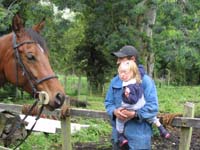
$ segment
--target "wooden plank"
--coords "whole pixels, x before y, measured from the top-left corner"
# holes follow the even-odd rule
[[[96,118],[109,119],[109,118],[106,112],[104,111],[89,110],[83,109],[72,108],[70,111],[70,114],[73,116],[78,116],[85,117]]]
[[[70,115],[73,116],[88,117],[92,118],[96,118],[109,119],[109,118],[105,111],[90,110],[74,108],[70,108]],[[175,117],[172,122],[172,126],[181,127],[189,127],[200,128],[200,118],[181,117],[180,117]],[[1,103],[0,104],[0,108],[10,111],[13,111],[20,114],[21,113],[22,105],[7,104]],[[56,109],[55,111],[49,111],[45,109],[43,113],[46,115],[53,115],[59,117],[60,115],[60,109]]]
[[[172,126],[179,127],[187,127],[200,128],[200,118],[196,118],[184,117],[178,117],[174,118],[172,122]]]
[[[181,127],[180,138],[179,150],[189,150],[190,146],[191,139],[192,135],[192,127]],[[194,116],[194,104],[187,102],[184,106],[184,110],[183,115],[184,117],[188,117],[193,118]]]
[[[106,112],[105,111],[93,110],[84,109],[76,108],[70,108],[70,116],[86,117],[93,118],[99,118],[103,119],[108,120],[109,118]],[[60,116],[60,109],[56,109],[56,110],[51,112],[47,110],[46,111],[45,109],[43,113],[47,115],[51,115]],[[0,107],[1,109],[1,104]]]
[[[22,105],[12,104],[10,104],[0,103],[0,108],[6,110],[18,113],[21,113]]]
[[[105,111],[101,111],[91,110],[84,109],[70,108],[70,115],[73,116],[88,117],[92,118],[96,118],[109,119],[108,116]],[[0,103],[0,108],[20,114],[22,109],[22,105],[12,104],[10,104]],[[43,114],[48,115],[53,115],[59,117],[60,115],[60,109],[56,109],[55,111],[49,111],[45,109],[44,108]]]

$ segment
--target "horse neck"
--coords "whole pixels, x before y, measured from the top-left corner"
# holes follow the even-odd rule
[[[5,35],[2,37],[0,37],[0,44],[1,42],[0,47],[0,64],[5,62],[1,61],[6,57],[9,52],[9,50],[12,50],[12,33]],[[8,59],[7,57],[6,59]],[[0,66],[1,68],[1,64]]]
[[[10,58],[10,56],[11,58],[13,54],[12,43],[12,33],[5,35],[1,37],[0,38],[0,44],[1,42],[0,47],[0,85],[1,87],[4,83],[6,79],[4,78],[6,78],[4,73],[5,73],[4,67],[8,62]]]

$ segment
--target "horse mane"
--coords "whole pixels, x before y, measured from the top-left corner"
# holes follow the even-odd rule
[[[26,29],[26,31],[32,39],[40,45],[45,51],[46,52],[48,53],[48,50],[46,42],[43,37],[31,28],[27,28],[29,29]]]

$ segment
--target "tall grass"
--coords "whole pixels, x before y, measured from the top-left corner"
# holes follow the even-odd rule
[[[159,108],[160,112],[165,113],[163,112],[170,113],[182,113],[185,101],[186,102],[190,102],[195,103],[195,115],[196,115],[200,116],[200,86],[170,86],[162,84],[162,86],[157,85],[157,90],[159,102]],[[76,97],[80,100],[86,101],[90,104],[87,109],[104,110],[104,105],[103,105],[105,94],[104,92],[103,95],[99,94],[95,95],[91,95],[88,90],[87,78],[85,77],[81,77],[81,88],[80,95],[78,95],[78,88],[77,90],[78,84],[78,77],[76,76],[67,76],[67,78],[66,85],[67,83],[66,93],[71,96]],[[105,93],[107,89],[109,84],[109,83],[105,84]],[[61,82],[63,83],[64,76],[61,77]]]
[[[65,91],[67,94],[68,95],[77,95],[78,93],[78,87],[80,83],[80,88],[81,90],[79,94],[82,95],[88,95],[88,85],[87,78],[85,77],[81,77],[81,79],[79,82],[79,77],[74,75],[62,76],[64,75],[59,75],[59,79],[63,86],[64,86],[65,90]]]
[[[200,116],[200,87],[198,86],[162,86],[161,88],[157,88],[159,101],[160,111],[161,112],[177,113],[182,113],[183,111],[184,104],[187,102],[191,102],[195,104],[195,114],[196,116]]]

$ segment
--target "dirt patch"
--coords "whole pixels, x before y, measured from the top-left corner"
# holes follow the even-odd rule
[[[160,137],[153,137],[152,144],[152,149],[155,150],[161,150],[159,149],[166,150],[178,150],[179,148],[180,132],[180,128],[173,128],[173,130],[170,130],[171,135],[170,139],[167,139],[167,140]],[[191,141],[190,150],[200,150],[200,129],[193,129],[192,137]]]
[[[168,139],[163,139],[162,137],[158,136],[154,136],[152,139],[152,150],[178,150],[179,148],[180,130],[180,128],[174,128],[169,130],[171,134],[171,137]],[[73,146],[73,149],[76,150],[111,150],[111,146],[106,145],[105,143],[108,142],[109,137],[107,138],[105,138],[98,143],[78,143]],[[193,129],[192,138],[191,143],[190,150],[200,150],[200,129]]]

